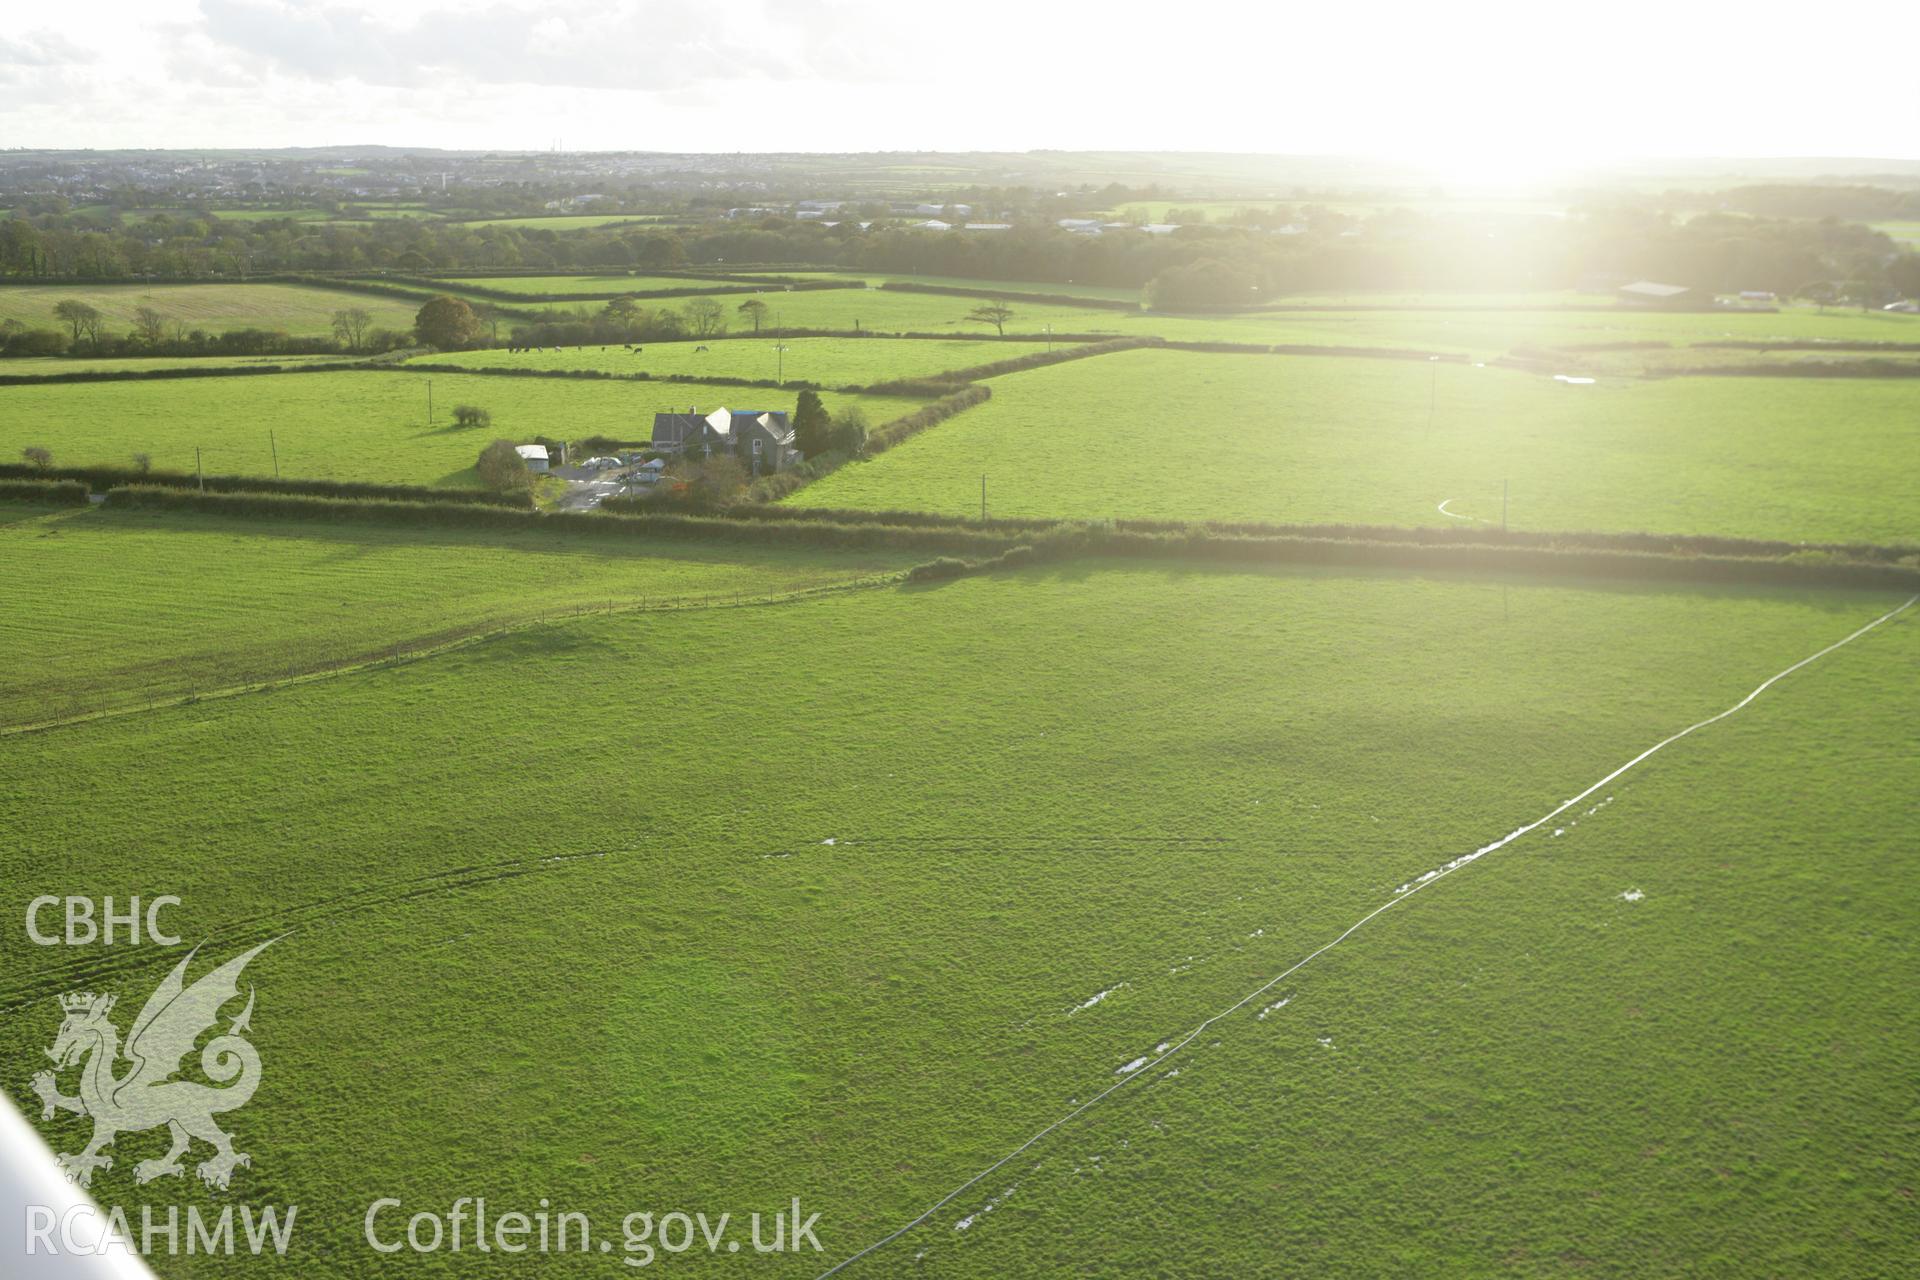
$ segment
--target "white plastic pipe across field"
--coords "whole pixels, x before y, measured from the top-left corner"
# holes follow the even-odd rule
[[[1043,1127],[1006,1154],[945,1194],[912,1220],[820,1273],[818,1280],[825,1280],[905,1235],[962,1194],[1054,1132],[1121,1089],[1156,1074],[1157,1069],[1215,1023],[1244,1008],[1319,957],[1341,944],[1377,917],[1462,868],[1532,832],[1611,783],[1673,743],[1739,712],[1779,681],[1874,630],[1920,602],[1918,594],[1836,642],[1804,658],[1766,679],[1736,703],[1657,742],[1546,814],[1477,849],[1427,873],[1396,890],[1396,895],[1367,913],[1345,931],[1227,1007],[1210,1016],[1137,1071],[1133,1071]]]

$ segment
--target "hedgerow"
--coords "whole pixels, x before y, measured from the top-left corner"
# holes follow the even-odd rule
[[[454,374],[488,377],[535,378],[585,380],[618,380],[644,382],[680,383],[786,390],[835,390],[845,394],[860,394],[865,388],[859,387],[830,388],[801,379],[752,379],[692,373],[657,373],[642,371],[623,373],[601,370],[546,369],[523,366],[503,367],[469,366],[440,362],[413,362],[393,367],[401,372]]]
[[[267,365],[159,368],[144,370],[81,370],[61,373],[0,375],[0,386],[103,382],[267,375],[290,373],[334,372],[363,368],[391,369],[396,366],[390,364],[374,365],[367,361],[344,360],[286,365]]]
[[[1093,556],[1197,560],[1236,565],[1312,564],[1364,568],[1490,572],[1625,579],[1904,590],[1920,590],[1920,562],[1861,561],[1799,548],[1785,556],[1680,554],[1595,547],[1507,545],[1329,537],[1230,535],[1200,525],[1165,533],[1128,530],[1107,522],[1061,524],[1024,539],[990,527],[916,527],[809,520],[732,519],[705,515],[543,512],[478,505],[361,500],[258,493],[214,493],[150,486],[126,486],[109,491],[108,507],[190,511],[259,518],[515,530],[541,528],[607,535],[671,537],[827,548],[927,550],[954,556],[983,554],[982,565],[1007,565]]]
[[[1463,525],[1406,527],[1352,524],[1285,524],[1242,522],[1117,519],[1104,524],[1118,532],[1188,537],[1204,536],[1264,539],[1304,538],[1446,546],[1483,545],[1562,549],[1597,549],[1668,555],[1772,558],[1814,554],[1850,561],[1920,565],[1920,544],[1811,543],[1717,536],[1581,531],[1501,531],[1497,526]],[[874,523],[917,528],[963,527],[1023,535],[1071,526],[1076,523],[1053,518],[993,517],[984,521],[925,511],[768,507],[744,504],[728,509],[728,519],[820,520],[840,524]]]
[[[78,482],[82,489],[98,492],[130,485],[172,489],[204,489],[211,493],[254,493],[491,506],[526,506],[526,500],[474,489],[456,489],[360,482],[225,475],[200,477],[190,473],[101,466],[85,467],[55,467],[45,470],[19,463],[0,464],[0,479],[40,477]]]
[[[587,534],[677,537],[729,542],[857,549],[898,547],[951,552],[999,552],[1006,542],[994,534],[961,529],[922,530],[873,525],[850,526],[816,522],[737,522],[704,515],[542,511],[493,505],[347,499],[247,492],[219,493],[130,484],[109,491],[105,505],[114,509],[177,510],[231,516],[339,523],[374,523],[424,527],[513,530],[536,528]]]
[[[89,499],[88,488],[83,484],[69,480],[45,480],[41,481],[0,479],[0,500],[31,502],[57,506],[86,506]]]

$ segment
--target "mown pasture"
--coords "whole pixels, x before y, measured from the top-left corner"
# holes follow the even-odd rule
[[[1114,517],[1430,525],[1451,524],[1440,503],[1461,519],[1499,522],[1504,482],[1514,528],[1722,534],[1762,538],[1920,542],[1920,382],[1908,379],[1678,378],[1658,382],[1607,378],[1577,386],[1534,374],[1448,363],[1135,350],[993,378],[993,399],[876,458],[843,468],[788,499],[803,506],[977,512],[983,472],[992,513],[1005,516]]]
[[[563,214],[559,215],[533,215],[507,218],[493,217],[466,220],[462,225],[478,228],[491,226],[558,231],[571,231],[634,223],[648,223],[668,220],[661,214]]]
[[[418,651],[480,633],[576,611],[732,602],[847,582],[912,563],[911,553],[876,551],[826,554],[618,536],[587,537],[544,530],[419,529],[88,509],[51,512],[0,504],[0,551],[13,607],[0,612],[0,647],[11,659],[0,679],[0,729],[315,672],[392,653]]]
[[[211,210],[211,215],[219,220],[239,222],[261,222],[288,219],[298,222],[317,222],[330,220],[332,216],[327,211],[317,208],[307,207],[294,209],[270,209],[256,208]]]
[[[799,1196],[829,1253],[755,1260],[768,1275],[806,1275],[872,1241],[1343,929],[1413,878],[1534,818],[1638,752],[1890,607],[1876,596],[1065,565],[917,589],[886,588],[751,610],[633,614],[532,629],[394,669],[0,741],[7,911],[37,892],[177,892],[180,929],[218,955],[292,927],[249,971],[266,1083],[233,1125],[255,1160],[235,1184],[301,1207],[292,1265],[355,1277],[393,1268],[363,1244],[365,1207],[382,1195],[441,1212],[460,1194],[589,1212],[603,1232],[632,1210],[768,1211]],[[955,1202],[853,1275],[1222,1274],[1436,1272],[1680,1274],[1723,1266],[1744,1273],[1900,1274],[1916,1260],[1900,1190],[1919,1174],[1906,1102],[1920,1029],[1902,942],[1917,890],[1895,874],[1913,806],[1897,768],[1920,698],[1909,676],[1920,628],[1900,623],[1831,656],[1607,790],[1607,800],[1432,886]],[[0,953],[10,1010],[0,1041],[16,1103],[54,1031],[72,957],[18,947]],[[199,1185],[134,1186],[131,1134],[93,1190],[113,1203],[215,1203]],[[136,1000],[174,955],[129,947],[86,981]],[[542,1274],[607,1274],[603,1255],[543,1257]],[[258,1263],[209,1258],[194,1275],[248,1274]],[[85,1137],[72,1117],[44,1127],[59,1150]],[[694,1253],[675,1264],[711,1274],[729,1265]]]
[[[1006,332],[1038,335],[1048,324],[1057,332],[1264,344],[1394,347],[1491,357],[1519,347],[1628,342],[1687,343],[1736,340],[1920,342],[1920,317],[1873,311],[1795,306],[1776,312],[1663,312],[1588,300],[1590,309],[1562,310],[1566,295],[1546,295],[1539,308],[1475,302],[1471,294],[1398,296],[1386,304],[1331,299],[1276,303],[1270,308],[1202,315],[1133,312],[1014,301]],[[993,333],[993,325],[966,318],[985,298],[872,289],[716,295],[732,323],[741,319],[736,308],[751,297],[767,305],[766,327],[942,333]],[[531,290],[578,277],[526,277],[516,283]],[[954,282],[983,289],[997,289],[996,281]]]
[[[133,329],[135,310],[149,306],[170,320],[214,334],[240,328],[280,329],[297,336],[331,336],[331,319],[336,310],[359,308],[373,315],[372,327],[409,331],[419,304],[400,299],[301,285],[264,283],[260,284],[8,285],[0,288],[0,320],[13,319],[31,328],[65,328],[53,310],[59,302],[73,300],[89,304],[104,314],[103,332],[119,338]]]
[[[755,298],[769,308],[762,323],[764,328],[796,328],[898,332],[953,333],[962,336],[995,333],[991,323],[967,320],[968,313],[988,300],[979,298],[864,289],[793,291],[773,288],[757,293],[714,294],[734,331],[752,328],[737,309],[744,302]],[[1118,331],[1118,322],[1130,319],[1124,313],[1044,304],[1015,307],[1016,318],[1007,324],[1008,333],[1036,334],[1050,322],[1057,332]],[[660,306],[683,307],[688,299],[661,299]],[[1154,332],[1150,327],[1129,326],[1127,332]],[[525,280],[530,289],[534,278]]]
[[[16,459],[25,446],[46,446],[60,465],[126,465],[134,453],[148,453],[156,469],[193,471],[197,457],[208,474],[272,475],[291,477],[464,485],[474,483],[472,467],[481,449],[496,438],[576,440],[599,434],[619,439],[647,439],[655,412],[713,407],[793,409],[794,393],[698,384],[358,371],[0,387],[0,457]],[[875,425],[911,410],[918,402],[896,397],[824,395],[829,410],[858,404]],[[463,430],[452,425],[452,410],[465,403],[492,413],[491,426]]]
[[[477,369],[526,368],[629,374],[641,373],[757,379],[784,378],[814,382],[824,386],[871,385],[897,380],[921,378],[1047,351],[1045,342],[862,338],[793,338],[780,340],[744,337],[642,343],[636,352],[617,344],[520,351],[493,349],[423,356],[416,359]]]
[[[1080,296],[1109,301],[1139,302],[1143,290],[1132,287],[1083,284],[1069,281],[1054,283],[870,272],[821,270],[803,271],[767,270],[746,272],[741,275],[749,279],[757,275],[772,275],[814,280],[833,280],[864,283],[873,288],[890,281],[914,284],[998,292],[1013,295],[1028,293]]]
[[[578,294],[589,293],[615,296],[631,292],[671,290],[698,290],[704,287],[722,287],[726,282],[682,277],[653,276],[612,273],[600,275],[448,277],[438,282],[458,289],[479,288],[515,294]]]

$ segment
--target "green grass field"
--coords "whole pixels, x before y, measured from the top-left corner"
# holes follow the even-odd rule
[[[13,319],[34,328],[65,328],[52,311],[61,300],[78,300],[103,312],[105,333],[118,338],[132,329],[136,310],[148,305],[172,320],[213,333],[242,328],[282,329],[297,336],[331,336],[331,317],[337,309],[358,308],[373,314],[373,327],[410,330],[418,304],[371,295],[286,284],[159,284],[145,285],[0,286],[0,319]]]
[[[283,476],[404,483],[472,484],[472,467],[481,449],[495,438],[648,438],[654,413],[688,407],[793,408],[793,393],[681,383],[530,379],[375,371],[0,388],[0,458],[15,459],[25,446],[49,447],[58,465],[125,464],[134,453],[147,453],[158,470],[194,470],[196,446],[207,474],[272,475],[275,443]],[[847,397],[830,392],[822,397],[830,409],[858,403],[875,426],[911,410],[918,402],[890,397]],[[451,426],[452,409],[465,403],[490,410],[491,427],[461,430]],[[430,381],[436,414],[431,426],[426,416]]]
[[[444,283],[457,287],[478,287],[518,294],[602,294],[613,296],[631,292],[670,290],[698,290],[704,287],[719,287],[724,282],[678,277],[614,274],[519,277],[507,276],[448,278]]]
[[[1668,313],[1597,303],[1599,310],[1337,310],[1289,311],[1285,306],[1322,305],[1320,300],[1282,299],[1269,309],[1212,316],[1109,313],[1097,329],[1121,333],[1150,333],[1177,340],[1250,342],[1266,344],[1368,346],[1468,354],[1484,360],[1522,346],[1552,346],[1647,341],[1683,344],[1727,340],[1808,340],[1920,342],[1920,317],[1852,310],[1795,307],[1776,313]],[[1429,296],[1422,305],[1461,306],[1460,295]]]
[[[226,221],[245,222],[259,222],[289,219],[299,222],[317,222],[329,220],[330,215],[324,210],[316,208],[274,209],[247,208],[243,209],[218,209],[210,211],[213,217]]]
[[[788,271],[769,269],[762,271],[741,273],[746,279],[758,275],[769,275],[804,279],[858,281],[875,288],[888,281],[993,291],[1010,294],[1030,293],[1075,295],[1099,299],[1135,302],[1141,301],[1142,290],[1137,288],[1093,285],[1069,282],[1056,283],[990,280],[974,278],[909,275],[848,271]]]
[[[1438,503],[1463,517],[1499,521],[1503,481],[1510,483],[1510,518],[1514,528],[1718,533],[1765,538],[1920,541],[1920,512],[1910,498],[1920,480],[1920,384],[1912,380],[1687,378],[1650,382],[1609,379],[1582,386],[1500,369],[1421,362],[1129,351],[993,379],[993,399],[872,460],[844,468],[794,495],[795,505],[975,512],[986,472],[991,511],[1003,516],[1133,517],[1432,525],[1451,524]]]
[[[10,594],[34,606],[0,613],[0,647],[13,658],[0,682],[0,728],[221,689],[449,643],[470,635],[582,609],[659,608],[695,602],[722,603],[845,582],[911,562],[899,553],[871,552],[828,555],[545,532],[394,529],[360,525],[311,525],[100,509],[46,512],[0,505],[0,560],[7,564]]]
[[[776,352],[773,339],[740,337],[645,343],[637,354],[618,344],[518,352],[497,349],[426,356],[421,359],[476,368],[531,368],[771,379],[782,369],[785,377],[833,386],[866,385],[907,378],[917,378],[1047,351],[1045,343],[966,340],[800,338],[784,339],[785,353]]]
[[[750,298],[757,298],[770,309],[763,324],[770,328],[795,328],[972,334],[993,334],[992,325],[966,319],[968,312],[984,301],[977,298],[850,289],[797,292],[775,289],[761,293],[716,295],[735,329],[749,328],[736,309]],[[1077,332],[1095,329],[1118,334],[1131,318],[1119,312],[1047,305],[1015,307],[1016,318],[1007,325],[1008,332],[1039,333],[1043,324],[1052,323],[1058,332]],[[1127,323],[1125,332],[1152,332],[1151,328]],[[680,307],[685,299],[663,300],[663,305]]]
[[[462,225],[477,227],[493,226],[560,231],[590,229],[623,224],[663,221],[661,215],[629,214],[582,214],[578,215],[538,215],[510,218],[485,218],[469,220]]]
[[[1600,311],[1518,310],[1260,310],[1212,315],[1181,315],[1016,303],[1008,332],[1033,335],[1050,323],[1057,332],[1270,344],[1377,346],[1464,353],[1483,358],[1503,354],[1515,347],[1632,341],[1690,342],[1767,339],[1920,342],[1920,316],[1798,306],[1778,313],[1665,313],[1601,303]],[[858,327],[881,332],[991,333],[991,327],[965,318],[980,299],[867,289],[718,296],[732,318],[748,296],[767,304],[769,327],[843,329]],[[1449,307],[1462,305],[1462,295],[1399,296],[1392,301]],[[581,280],[572,276],[520,280],[531,289],[536,280]],[[972,287],[993,288],[993,281],[955,281]],[[1566,295],[1546,295],[1554,305],[1573,300]],[[1307,297],[1291,305],[1329,301]]]
[[[800,1196],[828,1252],[755,1261],[766,1275],[806,1275],[872,1241],[1392,897],[1395,887],[1532,819],[1645,748],[1892,606],[1884,597],[1426,580],[1404,576],[1065,565],[920,589],[885,588],[766,608],[623,615],[524,631],[410,665],[0,741],[8,910],[50,880],[69,893],[178,892],[177,926],[215,956],[292,928],[249,969],[265,1084],[231,1124],[254,1160],[234,1192],[301,1206],[291,1265],[351,1277],[394,1268],[363,1245],[362,1217],[376,1196],[443,1213],[456,1195],[589,1212],[603,1235],[632,1210],[768,1211]],[[1607,789],[1607,799],[1427,889],[959,1199],[851,1275],[1904,1274],[1917,1258],[1902,1190],[1919,1174],[1908,1086],[1920,1064],[1906,928],[1920,900],[1897,868],[1916,813],[1898,770],[1920,702],[1910,675],[1920,631],[1908,622],[1876,631]],[[54,1029],[72,958],[17,946],[0,953],[11,1014],[0,1031],[14,1101]],[[94,1193],[121,1205],[217,1202],[199,1185],[134,1186],[130,1164],[164,1144],[128,1134]],[[174,955],[126,948],[86,980],[136,999]],[[472,1253],[396,1264],[463,1275],[512,1269]],[[608,1274],[604,1255],[547,1256],[541,1274]],[[169,1272],[242,1276],[257,1262],[194,1258]],[[77,1147],[82,1121],[44,1126],[58,1150]],[[740,1268],[693,1253],[675,1263],[704,1275]]]

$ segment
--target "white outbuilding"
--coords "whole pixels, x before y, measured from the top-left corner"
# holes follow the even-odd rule
[[[543,474],[549,472],[549,455],[547,447],[542,444],[516,446],[516,452],[530,471]]]

